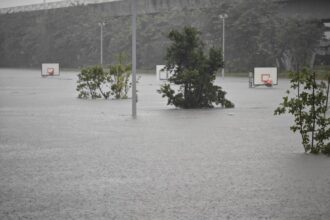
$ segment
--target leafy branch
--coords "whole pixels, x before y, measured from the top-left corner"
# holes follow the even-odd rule
[[[299,132],[301,136],[303,146],[306,153],[317,153],[321,152],[325,154],[330,154],[330,145],[329,141],[330,135],[330,118],[327,117],[329,90],[330,77],[329,76],[327,82],[322,81],[318,82],[316,79],[315,73],[305,69],[300,72],[290,72],[291,82],[291,91],[287,90],[287,96],[283,97],[283,101],[273,114],[280,115],[288,112],[294,116],[294,124],[289,128],[294,132]]]

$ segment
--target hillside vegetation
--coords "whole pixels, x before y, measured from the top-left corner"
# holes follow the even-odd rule
[[[152,69],[155,65],[164,63],[164,58],[169,41],[166,37],[170,31],[180,29],[185,26],[192,26],[201,31],[201,37],[205,44],[206,49],[222,45],[222,22],[218,15],[226,13],[230,16],[226,20],[226,68],[230,71],[249,71],[255,66],[277,66],[285,70],[293,69],[298,65],[309,65],[314,50],[322,36],[322,27],[318,21],[283,18],[278,14],[280,9],[278,5],[260,0],[233,1],[197,0],[176,1],[172,0],[140,0],[139,6],[137,46],[138,64],[138,69]],[[99,22],[106,22],[104,29],[104,63],[110,64],[115,62],[115,56],[121,53],[131,54],[130,6],[128,1],[95,5],[77,6],[66,8],[2,15],[0,17],[0,67],[39,67],[42,62],[59,62],[62,67],[75,68],[98,64],[100,59],[100,31]]]

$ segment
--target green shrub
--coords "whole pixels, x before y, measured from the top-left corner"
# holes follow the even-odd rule
[[[110,94],[110,91],[104,91],[105,86],[108,81],[108,75],[103,69],[101,66],[93,66],[91,67],[87,67],[82,69],[80,73],[78,74],[77,89],[76,89],[79,93],[78,97],[81,98],[87,98],[91,97],[92,99],[101,98],[102,96],[106,99],[108,99]]]
[[[93,98],[91,99],[101,98],[108,99],[112,95],[117,99],[122,99],[127,98],[127,94],[131,86],[130,78],[131,74],[131,65],[125,64],[125,57],[122,53],[118,57],[118,64],[110,65],[108,70],[103,69],[101,66],[95,66],[84,68],[81,71],[78,75],[77,87],[76,89],[79,93],[77,98]]]
[[[116,99],[124,99],[128,98],[127,95],[128,92],[131,87],[132,83],[128,80],[130,80],[131,72],[131,65],[126,64],[126,57],[125,55],[121,53],[118,57],[118,64],[109,66],[109,74],[112,80],[111,90]]]
[[[186,26],[182,32],[176,31],[170,31],[169,39],[173,42],[167,50],[166,60],[167,62],[165,70],[175,72],[169,79],[169,83],[163,84],[158,92],[162,94],[162,97],[168,97],[168,105],[173,105],[182,108],[212,108],[213,104],[220,105],[227,108],[234,107],[234,104],[225,98],[226,92],[222,90],[222,88],[213,84],[216,77],[216,72],[223,64],[222,58],[220,50],[214,48],[210,49],[208,55],[204,54],[204,45],[199,36],[199,32],[194,28]],[[179,91],[177,92],[171,88],[171,84],[179,85]]]
[[[287,112],[293,115],[295,124],[289,128],[294,132],[300,131],[303,145],[306,153],[307,152],[316,154],[321,152],[329,155],[329,146],[330,130],[330,118],[327,117],[329,89],[330,78],[329,77],[327,83],[320,81],[316,81],[316,73],[304,69],[303,71],[290,73],[291,81],[291,89],[294,91],[287,91],[287,96],[283,97],[283,101],[273,114],[278,115],[283,114]]]

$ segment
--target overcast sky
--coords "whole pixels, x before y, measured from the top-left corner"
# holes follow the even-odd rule
[[[24,5],[35,4],[43,3],[43,0],[0,0],[0,8],[4,8],[18,6]],[[46,2],[53,2],[60,1],[62,0],[46,0]]]

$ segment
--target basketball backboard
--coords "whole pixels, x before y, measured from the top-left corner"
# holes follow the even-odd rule
[[[275,67],[256,67],[255,69],[254,67],[253,82],[255,86],[263,85],[267,85],[270,81],[272,85],[277,85],[278,83],[277,68]]]
[[[57,63],[43,63],[42,66],[41,71],[41,75],[44,76],[58,76],[60,75],[60,71],[59,64]]]

